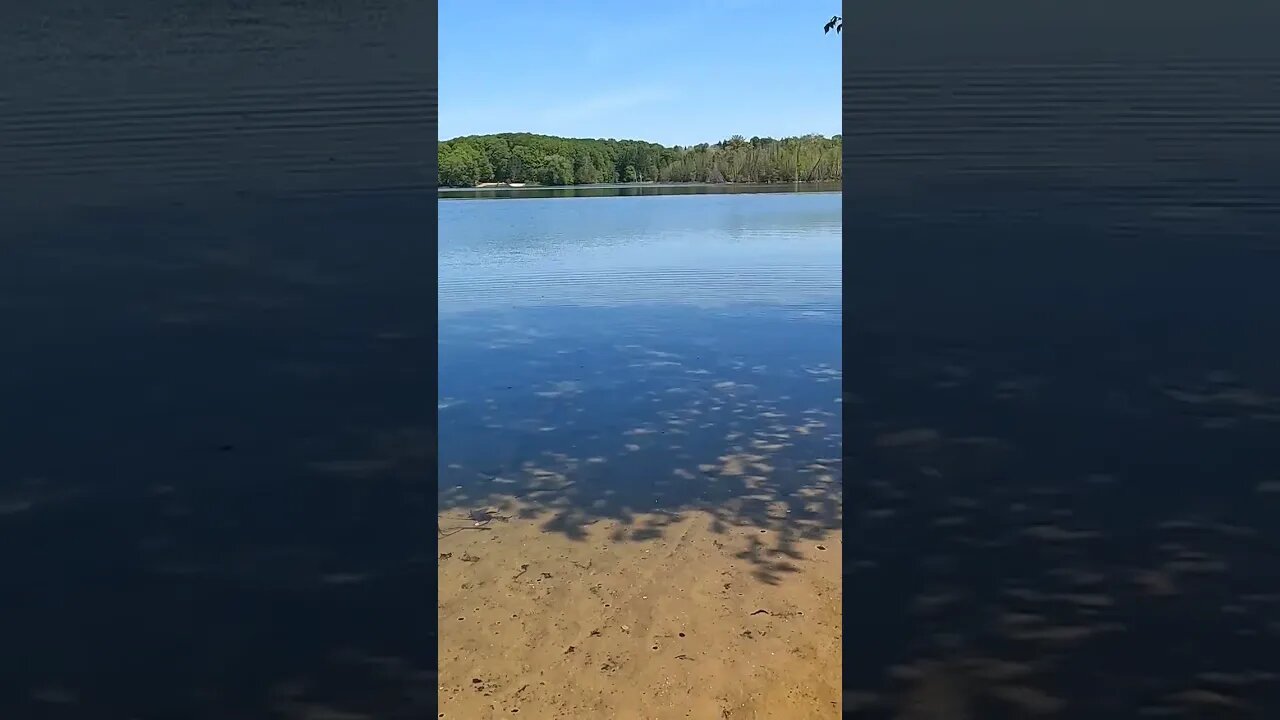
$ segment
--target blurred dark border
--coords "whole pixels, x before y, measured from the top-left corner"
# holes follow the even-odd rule
[[[0,14],[0,319],[6,335],[0,355],[0,562],[8,569],[0,599],[0,716],[7,718],[170,718],[291,717],[342,710],[377,717],[435,717],[435,540],[428,528],[434,507],[436,395],[436,3],[411,0],[121,1],[40,0],[3,3]]]
[[[434,5],[400,0],[253,3],[138,0],[97,4],[57,0],[45,3],[6,3],[0,14],[5,81],[0,116],[4,122],[0,175],[6,206],[60,215],[71,209],[225,202],[246,198],[277,199],[425,192],[433,184],[434,138],[420,135],[436,102],[435,87],[423,85],[435,63]]]
[[[844,277],[846,515],[844,555],[846,717],[1020,717],[1043,711],[1058,717],[1135,717],[1142,711],[1237,717],[1272,716],[1280,697],[1264,685],[1222,686],[1226,667],[1261,667],[1280,654],[1280,640],[1248,614],[1222,619],[1235,598],[1275,593],[1278,579],[1263,569],[1276,558],[1275,510],[1257,490],[1274,467],[1269,451],[1280,444],[1273,415],[1227,402],[1233,392],[1269,408],[1280,391],[1280,245],[1280,111],[1280,48],[1271,37],[1280,17],[1274,2],[874,1],[843,3]],[[1001,543],[1025,530],[988,502],[1030,507],[1090,528],[1097,540],[1070,561],[1100,576],[1117,609],[1102,613],[1128,633],[1078,650],[1037,651],[992,641],[979,626],[1000,603],[1001,583],[1029,585],[1061,559],[1027,540],[1022,554]],[[1229,572],[1181,587],[1176,601],[1142,596],[1127,573],[1156,557],[1163,546],[1228,558]],[[1066,705],[1046,701],[1036,712],[1007,702],[981,707],[973,657],[1007,652],[1019,662],[1057,667],[1023,682]],[[930,706],[916,694],[922,678],[940,667],[955,674],[937,681],[953,704]],[[982,441],[1008,450],[1001,458],[955,460],[956,443]],[[1243,540],[1171,538],[1176,527],[1233,529]],[[963,599],[934,617],[910,608],[929,595]],[[1110,495],[1085,488],[1087,478],[1125,488]],[[967,492],[973,518],[945,504]],[[1214,709],[1187,698],[1196,690],[1222,703]],[[1065,626],[1074,621],[1061,607],[1045,615]],[[980,516],[981,530],[945,529]]]

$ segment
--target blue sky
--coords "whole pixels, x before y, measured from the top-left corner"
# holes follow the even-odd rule
[[[440,0],[439,9],[439,139],[499,132],[529,132],[571,137],[638,139],[669,145],[714,142],[734,135],[783,137],[811,133],[829,135],[841,132],[841,47],[835,34],[823,36],[822,25],[841,8],[838,0],[554,0]]]

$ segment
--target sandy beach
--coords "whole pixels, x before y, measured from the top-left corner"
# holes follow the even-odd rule
[[[792,542],[773,531],[747,525],[723,528],[702,511],[637,518],[626,526],[604,518],[588,526],[579,539],[544,530],[547,519],[521,519],[520,507],[494,508],[493,519],[478,524],[461,512],[442,513],[439,564],[439,717],[472,720],[578,718],[652,719],[657,718],[801,719],[838,717],[841,673],[840,532]]]

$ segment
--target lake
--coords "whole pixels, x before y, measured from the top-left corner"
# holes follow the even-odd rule
[[[639,197],[588,189],[579,197],[443,200],[439,201],[439,476],[441,709],[447,716],[472,717],[499,701],[537,715],[653,717],[691,706],[710,716],[754,706],[788,717],[833,712],[839,696],[841,463],[841,195],[830,192],[659,194]]]

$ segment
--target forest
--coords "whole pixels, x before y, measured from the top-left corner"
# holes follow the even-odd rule
[[[839,181],[842,177],[841,136],[810,135],[780,139],[736,136],[713,144],[669,147],[643,141],[603,139],[574,139],[523,133],[505,133],[455,138],[438,144],[439,185],[445,187],[473,187],[482,183],[522,183],[557,186],[602,183],[665,182],[750,183]]]

